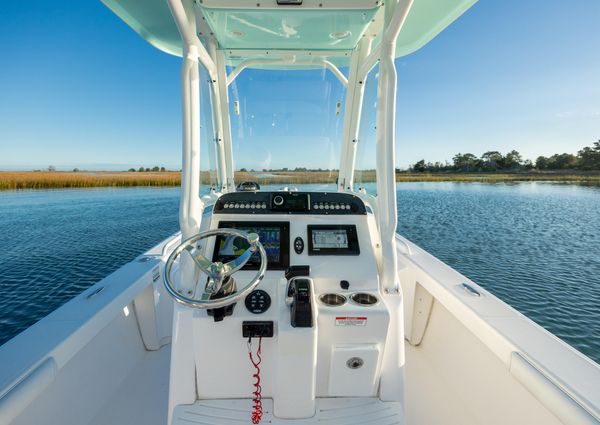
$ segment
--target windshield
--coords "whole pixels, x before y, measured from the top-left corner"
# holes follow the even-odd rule
[[[346,89],[332,73],[324,69],[298,70],[269,70],[245,69],[229,87],[229,96],[234,164],[237,183],[251,179],[263,185],[296,186],[308,183],[319,184],[313,190],[334,190],[339,167]]]
[[[376,65],[369,73],[364,83],[365,85],[359,125],[358,140],[356,155],[354,181],[354,185],[353,189],[356,191],[363,189],[372,194],[375,194],[376,170],[376,117],[377,95],[379,71],[379,65]]]
[[[200,191],[202,195],[207,194],[211,188],[219,188],[222,182],[218,181],[216,169],[216,147],[215,140],[216,136],[212,110],[213,110],[211,91],[209,83],[210,79],[208,73],[204,67],[200,65],[199,69],[200,75],[200,90],[202,94],[200,98],[201,103],[200,108],[200,158],[201,182]]]

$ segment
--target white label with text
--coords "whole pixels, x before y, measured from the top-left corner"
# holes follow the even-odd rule
[[[335,321],[335,325],[338,326],[366,326],[367,322],[367,317],[336,317]]]

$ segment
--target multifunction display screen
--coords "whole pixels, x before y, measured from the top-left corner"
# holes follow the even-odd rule
[[[283,269],[289,266],[289,223],[285,222],[220,222],[219,228],[232,228],[249,233],[255,233],[259,235],[259,240],[266,251],[269,270]],[[243,238],[232,236],[220,236],[216,239],[213,261],[220,261],[224,263],[232,260],[244,253],[249,246],[248,242]],[[256,251],[244,267],[244,269],[257,269],[260,265],[260,254]]]
[[[308,237],[308,255],[360,255],[359,244],[355,225],[307,225]]]
[[[336,229],[328,229],[316,230],[316,229],[312,231],[312,241],[313,249],[348,249],[348,235],[346,230]]]

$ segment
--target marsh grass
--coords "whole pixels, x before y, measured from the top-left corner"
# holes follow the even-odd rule
[[[179,186],[181,181],[180,172],[0,172],[0,190],[45,189],[110,187],[140,187],[147,186],[158,187],[163,186],[168,187]],[[553,172],[533,173],[396,173],[396,182],[473,182],[496,183],[504,182],[537,181],[564,182],[600,185],[600,173],[588,173],[572,174]],[[335,183],[338,171],[291,172],[268,172],[269,176],[261,176],[261,172],[236,172],[236,182],[251,180],[263,184],[275,184],[288,185],[318,183]],[[360,171],[360,181],[366,183],[375,181],[375,171],[371,170]],[[201,173],[201,180],[203,184],[208,184],[210,180],[209,172]]]
[[[164,172],[160,173],[146,172],[65,172],[0,172],[0,190],[43,189],[78,188],[107,187],[161,186],[180,186],[180,172]]]

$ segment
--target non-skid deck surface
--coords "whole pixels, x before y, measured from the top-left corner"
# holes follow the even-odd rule
[[[273,403],[271,399],[263,399],[263,415],[261,424],[280,425],[286,424],[307,425],[403,425],[404,421],[401,404],[392,402],[383,402],[375,398],[322,398],[317,400],[316,414],[313,418],[288,420],[273,417]],[[193,405],[181,405],[175,407],[173,425],[233,425],[250,424],[251,400],[237,400],[200,400]]]

